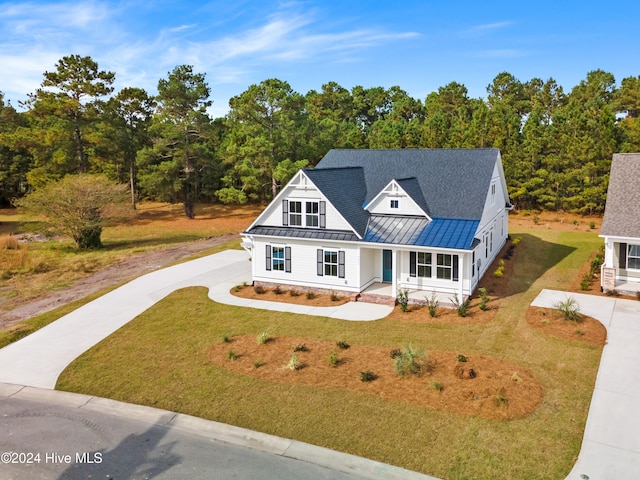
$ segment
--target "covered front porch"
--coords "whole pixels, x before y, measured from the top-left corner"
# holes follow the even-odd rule
[[[359,294],[357,301],[390,305],[394,305],[397,297],[394,293],[394,289],[392,283],[375,282]],[[431,300],[433,294],[435,293],[435,298],[438,302],[438,305],[442,307],[453,307],[452,299],[455,294],[454,292],[448,293],[414,289],[407,289],[409,296],[409,303],[414,304],[426,304],[427,300]]]

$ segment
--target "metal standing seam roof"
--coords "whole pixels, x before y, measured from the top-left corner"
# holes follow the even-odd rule
[[[256,226],[245,232],[242,232],[247,234],[297,238],[303,238],[329,240],[348,241],[358,241],[358,237],[353,232],[338,230],[314,229],[305,228],[283,227],[261,226]]]
[[[478,244],[474,237],[479,225],[479,220],[467,219],[452,219],[436,217],[430,221],[421,217],[417,217],[378,215],[372,215],[369,224],[364,240],[368,242],[377,243],[408,245],[469,250]]]

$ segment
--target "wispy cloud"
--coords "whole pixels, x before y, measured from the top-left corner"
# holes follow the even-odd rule
[[[494,31],[503,29],[510,26],[514,23],[510,21],[501,21],[503,22],[498,22],[476,25],[469,28],[464,33],[468,35],[480,35],[490,33]]]

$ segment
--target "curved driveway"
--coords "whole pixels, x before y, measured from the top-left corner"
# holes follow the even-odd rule
[[[570,296],[576,299],[582,313],[597,319],[607,328],[607,343],[603,350],[587,420],[579,458],[567,479],[572,480],[600,479],[633,480],[640,478],[640,302],[629,300],[548,290],[543,290],[533,302],[533,306],[550,307]]]
[[[348,320],[372,320],[384,317],[390,313],[391,307],[386,306],[351,302],[335,307],[312,307],[243,299],[228,293],[233,286],[251,280],[249,256],[246,252],[238,250],[228,250],[219,253],[159,270],[142,276],[85,305],[19,341],[0,349],[0,382],[53,389],[60,374],[73,360],[97,343],[174,291],[188,286],[203,286],[209,288],[209,298],[222,303],[250,307],[329,317]]]

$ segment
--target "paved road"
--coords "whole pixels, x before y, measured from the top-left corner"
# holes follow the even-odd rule
[[[274,479],[283,480],[353,480],[372,477],[353,474],[318,465],[284,455],[225,443],[204,430],[198,433],[197,428],[183,429],[166,424],[166,419],[174,417],[167,412],[157,412],[157,416],[127,408],[118,410],[118,415],[112,415],[113,409],[94,408],[81,396],[56,396],[54,404],[50,393],[60,394],[62,392],[44,392],[24,388],[22,392],[10,397],[0,397],[0,479],[5,480],[84,480],[88,479],[117,480],[131,479],[180,480]],[[7,463],[7,452],[14,452],[14,463]]]
[[[567,479],[572,480],[590,479],[635,480],[640,479],[640,302],[636,301],[549,290],[543,290],[533,302],[533,306],[550,307],[570,296],[576,299],[583,313],[599,320],[607,329],[607,344],[604,348],[589,411],[579,458]]]

